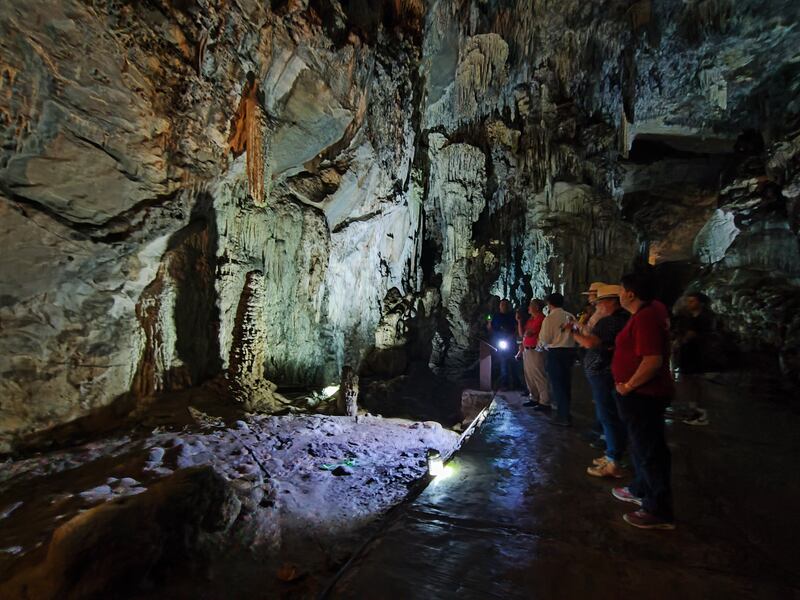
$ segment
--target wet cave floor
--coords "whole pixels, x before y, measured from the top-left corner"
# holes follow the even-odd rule
[[[160,425],[140,435],[110,435],[72,447],[4,463],[0,485],[0,597],[7,598],[539,598],[800,598],[800,569],[796,561],[796,535],[800,531],[798,457],[800,416],[794,395],[768,381],[732,374],[709,379],[704,401],[711,423],[703,428],[673,422],[667,430],[672,451],[677,531],[637,531],[621,520],[631,506],[611,498],[612,481],[587,477],[584,469],[600,454],[579,436],[590,427],[592,408],[584,378],[576,365],[574,376],[574,428],[562,430],[524,406],[516,392],[501,393],[482,428],[461,448],[444,477],[436,479],[418,495],[426,448],[452,449],[458,435],[433,422],[310,415],[221,419],[195,409],[180,427]]]
[[[800,598],[800,568],[797,561],[797,535],[800,531],[800,475],[798,469],[800,416],[792,393],[745,383],[740,376],[730,375],[708,382],[704,391],[711,425],[696,428],[677,421],[668,426],[668,437],[673,456],[673,479],[677,525],[676,531],[645,531],[632,528],[621,517],[636,506],[616,501],[609,492],[617,483],[588,476],[584,469],[600,454],[578,436],[590,426],[588,392],[576,367],[576,426],[571,429],[553,427],[544,416],[524,407],[518,393],[501,395],[480,433],[470,440],[453,461],[451,476],[433,483],[360,552],[329,591],[329,598],[523,598],[527,599],[696,598]]]

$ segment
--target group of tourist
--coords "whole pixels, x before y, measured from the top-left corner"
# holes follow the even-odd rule
[[[707,424],[707,413],[698,407],[699,383],[696,379],[704,371],[700,341],[711,328],[707,296],[697,293],[689,294],[685,300],[686,309],[676,321],[674,335],[670,333],[670,315],[664,304],[654,298],[653,290],[647,277],[638,273],[622,276],[619,286],[596,281],[585,294],[588,299],[587,307],[578,317],[565,311],[563,294],[551,293],[544,302],[537,299],[531,301],[526,314],[518,313],[515,320],[508,300],[501,301],[500,312],[492,317],[489,328],[497,340],[521,339],[520,349],[525,384],[530,400],[524,404],[538,412],[551,414],[550,423],[564,427],[571,426],[571,394],[572,368],[581,347],[583,369],[590,387],[599,429],[604,440],[605,452],[586,469],[590,476],[620,479],[628,475],[623,460],[627,452],[633,472],[633,481],[627,486],[613,488],[612,495],[619,500],[639,505],[640,509],[623,515],[628,524],[645,529],[674,529],[671,483],[671,456],[666,442],[664,416],[672,395],[673,377],[670,370],[671,358],[685,379],[693,384],[686,423]],[[516,383],[513,352],[500,353],[501,381],[513,387]]]

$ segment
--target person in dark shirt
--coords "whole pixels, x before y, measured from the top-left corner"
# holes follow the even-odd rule
[[[517,325],[516,318],[511,309],[511,303],[506,299],[502,299],[499,305],[499,312],[493,314],[487,326],[491,335],[492,344],[497,349],[496,356],[499,362],[500,372],[500,387],[515,389],[520,386],[516,372],[516,365],[511,363],[515,360],[517,349],[516,345]]]
[[[603,284],[598,290],[594,305],[598,316],[593,327],[586,333],[577,328],[574,334],[575,340],[586,350],[583,361],[585,373],[592,392],[597,418],[601,425],[606,442],[606,450],[604,456],[594,460],[594,464],[587,468],[588,475],[599,477],[610,477],[619,478],[625,475],[619,464],[627,446],[627,434],[625,425],[621,420],[617,411],[611,365],[616,337],[626,325],[630,314],[619,305],[620,286]]]
[[[699,407],[699,402],[702,395],[704,374],[712,370],[711,346],[709,342],[714,330],[714,316],[710,309],[710,297],[697,291],[686,295],[684,304],[685,308],[675,321],[674,332],[677,348],[677,368],[680,375],[680,387],[688,402],[689,413],[684,417],[684,422],[691,425],[708,425],[707,411]]]

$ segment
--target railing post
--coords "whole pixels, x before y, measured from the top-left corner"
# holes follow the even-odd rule
[[[479,365],[480,371],[479,382],[481,391],[492,391],[492,347],[484,341],[481,341],[479,351]]]

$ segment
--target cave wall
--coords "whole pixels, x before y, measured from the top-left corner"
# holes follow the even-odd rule
[[[751,232],[728,245],[740,217],[726,188],[732,177],[746,187],[751,176],[738,173],[743,159],[734,149],[743,131],[754,130],[768,142],[761,161],[796,165],[793,137],[798,115],[797,22],[800,10],[796,3],[712,0],[652,2],[648,0],[585,2],[440,0],[431,3],[427,14],[422,63],[425,83],[421,140],[427,143],[427,163],[419,168],[430,175],[426,196],[426,235],[425,282],[443,290],[431,360],[433,367],[456,377],[477,357],[476,339],[492,295],[519,301],[553,291],[563,291],[574,309],[580,307],[577,293],[593,280],[614,280],[638,264],[688,263],[696,276],[689,288],[709,291],[723,321],[745,348],[784,347],[787,358],[797,351],[795,327],[790,316],[797,295],[795,258],[798,246],[797,228],[787,208],[770,209],[751,219]],[[464,186],[472,174],[436,179],[440,161],[476,164],[476,151],[483,154],[487,179],[469,190],[475,208],[485,199],[470,241],[460,248],[468,266],[456,267],[447,240],[448,227],[464,227],[461,212],[443,221],[427,208],[457,183]],[[756,176],[777,186],[778,205],[796,206],[793,174],[766,167]],[[754,307],[744,325],[734,314],[746,301]],[[760,277],[769,279],[769,300],[757,300]],[[770,328],[769,342],[756,341],[764,327]],[[765,307],[786,304],[785,312]],[[453,287],[451,277],[466,284]]]
[[[436,256],[426,278],[436,285],[441,277],[442,307],[431,358],[432,367],[450,376],[461,376],[477,356],[475,338],[482,333],[485,312],[491,307],[491,297],[508,297],[519,303],[557,291],[565,292],[574,304],[589,281],[618,277],[639,252],[634,227],[622,221],[614,193],[613,160],[619,144],[617,125],[623,104],[619,62],[624,44],[632,41],[630,24],[612,3],[484,2],[441,1],[432,3],[427,16],[423,63],[426,80],[422,137],[427,136],[429,180],[425,207],[449,193],[455,180],[468,185],[469,176],[438,178],[439,163],[481,164],[486,177],[472,190],[471,239],[461,241],[457,263],[446,232],[465,226],[463,216],[454,217],[457,224],[426,209],[426,248]],[[584,68],[601,72],[605,77],[585,77]]]
[[[720,192],[718,206],[694,240],[695,260],[702,266],[689,288],[707,291],[713,301],[713,308],[720,316],[727,331],[756,365],[770,365],[775,359],[782,373],[795,380],[800,376],[800,226],[798,203],[800,192],[800,138],[795,134],[774,142],[762,151],[740,157]]]
[[[370,6],[321,2],[173,2],[168,0],[102,4],[66,0],[59,3],[10,1],[0,7],[0,120],[3,142],[0,158],[1,263],[0,302],[0,449],[20,436],[80,417],[110,403],[143,399],[221,376],[244,388],[263,378],[284,383],[329,384],[346,362],[358,363],[373,343],[386,292],[413,284],[420,211],[408,188],[414,148],[414,85],[419,57],[422,6],[417,1],[387,2]]]

